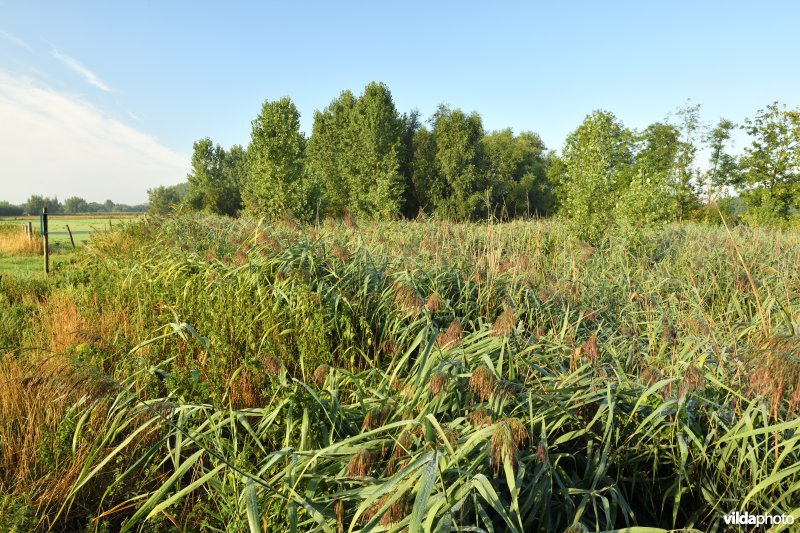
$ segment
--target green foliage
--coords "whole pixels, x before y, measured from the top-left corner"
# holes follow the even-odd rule
[[[284,97],[273,102],[265,101],[259,115],[252,123],[251,141],[248,148],[249,168],[249,176],[245,185],[245,198],[249,208],[253,213],[266,216],[272,219],[291,217],[303,220],[309,220],[314,216],[313,205],[314,201],[311,197],[312,186],[306,178],[304,167],[304,155],[306,139],[299,129],[300,114],[290,98]]]
[[[346,212],[350,204],[350,193],[348,177],[350,173],[349,166],[350,162],[347,157],[349,143],[351,118],[356,99],[351,91],[343,91],[325,110],[315,112],[312,133],[307,149],[308,167],[310,175],[320,182],[324,190],[326,211],[333,216],[341,216]]]
[[[401,159],[405,166],[409,166],[410,149],[408,143],[416,126],[416,117],[399,117],[389,90],[385,85],[373,82],[366,86],[363,94],[356,99],[350,91],[345,91],[324,110],[315,114],[312,136],[308,147],[309,171],[324,187],[328,213],[337,216],[350,212],[366,219],[387,219],[397,216],[407,200],[404,196],[406,179],[400,172]]]
[[[731,139],[731,133],[736,128],[736,124],[729,120],[722,118],[715,127],[708,131],[705,137],[705,140],[710,150],[709,163],[709,168],[707,174],[707,179],[711,187],[715,189],[730,185],[734,185],[739,181],[737,161],[735,157],[728,153],[726,150]]]
[[[752,212],[748,219],[762,225],[771,225],[780,224],[788,218],[792,209],[800,205],[800,110],[787,110],[785,104],[782,109],[776,102],[758,111],[754,120],[746,121],[745,129],[752,138],[751,146],[746,147],[740,161],[741,171],[741,184],[744,188],[744,195]]]
[[[411,198],[406,202],[413,207],[409,209],[415,213],[424,213],[429,215],[434,212],[436,195],[433,188],[437,183],[436,152],[436,143],[433,133],[423,125],[414,132],[412,142],[412,158],[408,170],[410,183],[407,190],[407,195]]]
[[[10,533],[24,533],[32,530],[36,527],[35,511],[25,499],[23,496],[8,494],[0,494],[0,530]]]
[[[454,110],[441,104],[432,118],[434,139],[436,144],[436,181],[432,184],[431,193],[436,212],[447,218],[458,220],[470,220],[487,214],[486,197],[490,192],[487,182],[481,172],[483,157],[483,147],[481,143],[484,133],[481,117],[475,112],[468,115],[459,109]]]
[[[243,155],[241,148],[234,147],[230,154],[207,138],[194,142],[192,160],[192,171],[187,175],[188,191],[182,201],[191,209],[231,216],[237,214],[242,207],[240,171]],[[162,202],[160,209],[164,207]]]
[[[82,198],[73,196],[73,197],[68,198],[64,201],[63,210],[64,213],[69,214],[84,213],[88,211],[88,203]]]
[[[35,216],[41,213],[43,208],[48,208],[48,213],[55,214],[62,213],[62,206],[56,197],[51,198],[38,195],[30,196],[25,205],[25,210],[27,214]]]
[[[21,206],[14,205],[6,201],[0,201],[0,216],[19,216],[24,214],[25,208]]]
[[[168,187],[164,186],[159,186],[149,190],[148,189],[149,207],[148,211],[152,214],[157,214],[162,215],[170,213],[176,207],[180,204],[182,199],[175,186]]]
[[[674,219],[680,221],[689,218],[699,205],[698,197],[699,191],[699,172],[695,166],[695,161],[698,148],[697,140],[703,126],[700,120],[700,104],[693,105],[687,100],[686,104],[678,109],[675,114],[679,120],[678,126],[681,137],[675,163],[675,171],[672,186],[672,195],[674,203]]]
[[[487,134],[482,140],[484,158],[483,167],[486,179],[492,188],[493,215],[497,216],[500,209],[505,217],[513,217],[545,214],[551,210],[553,201],[551,188],[546,177],[545,145],[537,134],[530,132],[523,132],[517,136],[513,135],[511,128]]]
[[[563,155],[564,168],[563,207],[579,237],[591,243],[598,243],[607,229],[615,224],[614,216],[618,203],[625,207],[620,199],[627,191],[631,182],[630,171],[634,156],[633,135],[611,112],[595,111],[573,132],[568,136]],[[640,196],[633,192],[634,198]]]
[[[401,143],[403,124],[394,105],[390,91],[385,85],[372,82],[368,85],[353,106],[351,117],[351,133],[346,153],[349,161],[347,179],[350,191],[348,207],[355,215],[370,219],[390,219],[398,215],[402,204],[404,180],[399,171]]]

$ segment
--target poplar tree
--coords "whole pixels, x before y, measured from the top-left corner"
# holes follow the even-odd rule
[[[300,114],[290,98],[284,97],[275,101],[264,101],[260,115],[252,122],[251,141],[247,151],[248,171],[244,189],[245,202],[249,210],[275,219],[286,216],[302,219],[310,219],[313,213],[309,211],[309,187],[304,178],[304,152],[306,141],[299,129]]]

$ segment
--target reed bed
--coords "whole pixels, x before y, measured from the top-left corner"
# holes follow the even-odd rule
[[[46,412],[30,422],[62,437],[59,490],[35,446],[24,458],[3,454],[0,471],[27,484],[5,482],[7,514],[29,527],[140,530],[165,528],[268,531],[421,530],[600,531],[724,530],[723,516],[732,510],[800,516],[798,424],[800,333],[800,236],[796,234],[687,224],[664,227],[635,241],[608,241],[593,248],[575,239],[559,221],[518,221],[507,224],[452,224],[430,221],[311,226],[195,216],[138,221],[117,232],[97,236],[43,293],[2,281],[0,292],[11,310],[25,308],[42,320],[21,319],[8,339],[6,379],[22,381],[35,358],[55,352],[73,377],[95,371],[107,388],[76,389],[71,397],[46,384],[40,397],[76,414],[62,424]],[[33,406],[0,394],[0,416],[19,421]],[[6,430],[10,443],[25,431],[21,423]]]

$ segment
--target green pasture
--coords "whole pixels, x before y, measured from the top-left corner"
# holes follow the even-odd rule
[[[107,231],[136,219],[140,215],[128,216],[101,216],[97,217],[87,216],[49,215],[49,241],[55,253],[71,246],[67,225],[72,233],[76,246],[88,240],[93,232]],[[40,224],[39,217],[0,217],[0,224],[18,224],[22,227],[30,221],[35,232],[39,232]]]

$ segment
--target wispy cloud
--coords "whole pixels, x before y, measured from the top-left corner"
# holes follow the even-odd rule
[[[96,201],[111,199],[118,202],[137,203],[145,201],[147,188],[181,182],[189,169],[189,157],[167,148],[150,135],[132,127],[86,102],[48,87],[29,78],[0,71],[0,145],[5,147],[0,192],[0,199],[20,203],[32,194],[55,195],[62,199],[73,195]]]
[[[96,74],[84,66],[75,59],[54,49],[52,55],[70,69],[81,75],[88,84],[92,85],[101,90],[109,93],[111,90],[105,83],[100,80]]]
[[[29,50],[27,51],[32,51],[32,47],[28,43],[12,34],[3,30],[0,30],[0,37],[17,46]]]

